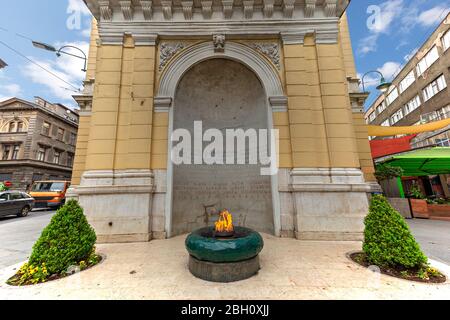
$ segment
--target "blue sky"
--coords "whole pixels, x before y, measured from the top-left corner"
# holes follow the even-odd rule
[[[7,48],[0,43],[0,58],[6,61],[9,65],[6,69],[0,70],[0,100],[13,96],[32,100],[34,96],[40,96],[52,102],[60,102],[72,107],[76,105],[71,97],[74,87],[81,88],[84,74],[81,70],[83,61],[68,57],[57,58],[53,53],[34,48],[31,44],[31,39],[51,44],[59,48],[64,45],[73,45],[82,48],[87,54],[91,16],[81,0],[16,0],[9,2],[5,10],[0,10],[0,40],[51,72],[57,75],[68,83],[61,81]],[[390,80],[406,61],[405,57],[417,50],[445,16],[450,7],[450,0],[353,0],[348,11],[350,27],[357,69],[360,74],[370,70],[381,70]],[[369,102],[376,97],[374,75],[367,78],[372,93]]]

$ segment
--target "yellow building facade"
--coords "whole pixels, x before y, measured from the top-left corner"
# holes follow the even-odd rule
[[[279,129],[277,173],[258,183],[263,194],[252,188],[250,171],[242,167],[247,180],[243,193],[247,199],[226,190],[239,216],[251,211],[241,222],[260,230],[268,230],[277,236],[311,240],[356,240],[362,237],[364,217],[368,210],[368,194],[377,188],[362,107],[365,97],[359,90],[345,10],[349,1],[326,0],[182,1],[107,1],[85,0],[94,16],[89,57],[89,66],[83,95],[74,96],[80,107],[80,124],[70,196],[80,201],[91,224],[95,227],[100,242],[146,241],[174,236],[209,223],[214,219],[205,202],[221,194],[211,194],[208,178],[194,168],[180,172],[171,160],[171,136],[177,126],[191,116],[210,119],[210,110],[195,107],[206,101],[220,101],[225,105],[230,98],[223,89],[238,81],[245,85],[253,75],[259,82],[239,95],[244,96],[256,86],[261,85],[261,111],[265,129]],[[245,123],[255,115],[245,112],[246,105],[252,104],[243,98],[240,114],[233,117],[234,121]],[[262,210],[271,216],[270,229],[257,216]],[[214,116],[214,123],[219,124],[229,117],[226,110]],[[256,203],[251,209],[244,204],[252,201]],[[268,198],[265,207],[257,203]],[[232,186],[239,182],[234,174]],[[234,102],[239,104],[239,97],[233,96]],[[229,207],[221,198],[220,205]],[[220,178],[226,182],[228,174]]]

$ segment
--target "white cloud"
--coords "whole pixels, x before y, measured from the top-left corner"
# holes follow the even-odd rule
[[[389,33],[392,24],[395,20],[402,12],[403,6],[403,0],[393,0],[384,2],[377,6],[369,6],[368,12],[372,14],[368,19],[367,24],[369,31],[369,35],[359,41],[357,53],[363,56],[371,52],[376,52],[378,46],[377,44],[380,34],[385,33]]]
[[[40,65],[59,77],[78,88],[82,88],[82,82],[85,77],[85,73],[81,70],[85,63],[80,59],[62,54],[61,57],[50,60],[38,60],[31,58]],[[75,89],[32,63],[28,63],[23,67],[22,72],[25,77],[29,78],[33,82],[45,86],[53,95],[67,104],[73,102],[72,95],[76,93],[72,91]],[[72,43],[58,43],[54,45],[58,48],[67,45],[78,47],[87,54],[89,46],[88,42],[74,42]],[[81,53],[75,49],[67,48],[62,50],[77,55],[81,55]]]
[[[91,14],[85,3],[81,0],[68,0],[68,3],[67,12],[79,12],[83,14],[84,15],[89,15]]]
[[[450,10],[448,4],[441,4],[431,8],[426,8],[427,0],[392,0],[386,1],[376,6],[369,6],[368,11],[369,15],[367,23],[368,29],[368,35],[359,41],[357,52],[361,57],[371,52],[376,52],[378,48],[378,41],[381,35],[386,35],[395,36],[399,43],[396,50],[409,43],[407,38],[411,37],[411,30],[418,26],[429,27],[438,24]]]
[[[450,8],[442,6],[437,6],[435,7],[430,9],[422,12],[418,17],[417,22],[426,27],[436,25],[441,22],[448,12],[449,12]]]
[[[381,68],[378,68],[378,72],[379,70],[384,76],[386,80],[394,78],[398,73],[400,70],[401,72],[402,65],[399,63],[391,61],[388,61],[390,62],[386,62]]]
[[[17,97],[22,91],[21,87],[17,84],[11,83],[13,84],[9,84],[1,85],[0,83],[0,101],[2,101],[10,99],[10,98]]]

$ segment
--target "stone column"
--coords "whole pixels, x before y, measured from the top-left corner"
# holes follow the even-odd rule
[[[154,176],[151,170],[151,127],[153,106],[154,56],[154,41],[142,43],[127,34],[120,40],[115,38],[104,41],[98,50],[98,61],[95,74],[96,82],[95,86],[90,130],[85,169],[80,184],[75,190],[89,220],[97,232],[98,242],[124,242],[147,241],[152,238],[151,228],[152,222],[152,202],[154,187]]]
[[[289,98],[289,109],[294,169],[291,171],[289,185],[293,195],[295,211],[295,234],[298,239],[307,240],[361,240],[363,231],[363,220],[368,210],[368,203],[366,193],[370,188],[365,182],[361,171],[345,74],[341,48],[338,43],[333,43],[326,39],[318,39],[311,33],[288,42],[298,41],[297,45],[285,45],[287,87]]]

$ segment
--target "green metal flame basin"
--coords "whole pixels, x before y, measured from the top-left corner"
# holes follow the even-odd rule
[[[227,238],[214,237],[214,227],[206,227],[195,231],[186,238],[185,244],[186,248],[190,255],[199,260],[204,261],[218,263],[225,263],[238,262],[251,259],[257,256],[263,248],[264,242],[259,233],[248,228],[240,227],[234,227],[234,236]]]

